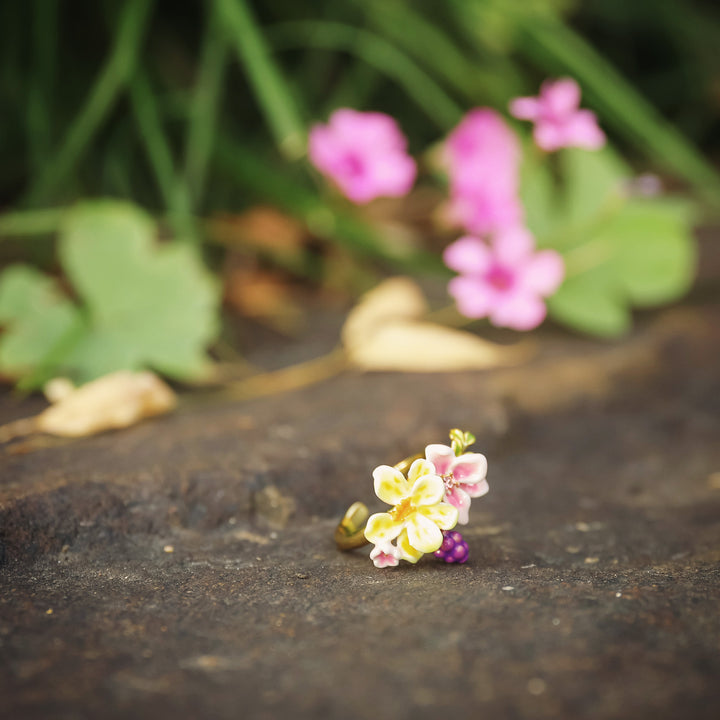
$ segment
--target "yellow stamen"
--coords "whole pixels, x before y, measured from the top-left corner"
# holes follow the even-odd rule
[[[392,508],[389,513],[393,519],[397,522],[403,521],[414,511],[414,507],[412,506],[410,498],[406,498],[397,505]]]

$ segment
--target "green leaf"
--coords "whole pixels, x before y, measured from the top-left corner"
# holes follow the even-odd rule
[[[82,332],[82,319],[80,313],[70,300],[60,294],[54,281],[31,267],[22,265],[14,265],[7,268],[0,277],[0,323],[5,328],[0,340],[0,371],[14,377],[28,376],[38,372],[56,356],[58,351],[72,341],[78,331]]]
[[[551,237],[558,220],[558,209],[556,205],[556,193],[551,173],[547,164],[540,162],[530,146],[527,146],[521,172],[520,196],[525,210],[525,220],[528,228],[535,236],[540,247]]]
[[[528,226],[536,236],[540,247],[551,247],[563,253],[566,267],[566,281],[548,303],[549,312],[556,320],[578,330],[603,336],[620,335],[631,327],[631,306],[648,307],[677,299],[688,290],[693,280],[696,261],[696,249],[691,230],[690,204],[669,198],[645,198],[632,195],[629,183],[631,172],[614,152],[608,147],[595,152],[566,148],[559,153],[561,182],[555,184],[546,164],[541,166],[531,154],[524,167],[521,189]]]
[[[567,279],[555,295],[548,299],[549,311],[555,319],[577,330],[607,337],[619,335],[627,331],[631,325],[631,317],[614,274],[610,263],[606,263]]]
[[[617,275],[630,302],[637,306],[652,306],[680,298],[690,287],[695,274],[696,258],[696,249],[690,230],[689,206],[665,200],[638,200],[629,202],[607,225],[599,238],[613,244],[615,249],[614,262]]]
[[[562,149],[560,159],[566,186],[565,204],[566,222],[574,226],[584,226],[599,214],[605,211],[619,200],[623,184],[632,177],[632,173],[610,147],[597,151],[590,151],[573,148]]]
[[[156,245],[155,228],[151,218],[134,206],[114,201],[97,201],[80,205],[67,213],[61,233],[59,248],[62,264],[71,282],[88,307],[92,336],[76,349],[70,361],[85,379],[121,368],[149,366],[175,378],[189,378],[201,374],[206,366],[205,347],[216,336],[218,292],[214,282],[201,265],[195,252],[185,244]]]

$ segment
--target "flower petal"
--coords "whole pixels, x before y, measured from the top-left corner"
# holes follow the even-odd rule
[[[375,513],[369,519],[365,531],[365,536],[368,541],[375,544],[381,544],[392,540],[399,535],[404,525],[403,521],[396,522],[389,513]]]
[[[397,543],[397,547],[400,553],[402,559],[412,563],[417,563],[424,553],[414,548],[410,543],[407,530],[403,530],[398,537]]]
[[[547,152],[553,152],[565,146],[566,144],[566,134],[563,126],[553,123],[540,120],[536,124],[533,131],[533,137],[537,146]]]
[[[486,479],[476,483],[463,484],[462,489],[472,498],[477,498],[483,496],[489,492],[489,485]]]
[[[576,81],[571,78],[562,78],[554,81],[547,81],[541,86],[540,101],[543,107],[543,112],[557,119],[562,119],[574,113],[579,108],[581,93],[580,87]]]
[[[452,279],[448,285],[448,292],[455,299],[459,311],[468,318],[481,318],[487,316],[493,307],[495,294],[485,281],[479,278],[464,276],[459,276]]]
[[[579,147],[591,150],[596,150],[602,147],[606,141],[606,137],[603,131],[598,126],[596,115],[591,110],[578,110],[567,123],[566,127],[567,143],[572,146]]]
[[[409,496],[412,485],[403,475],[400,471],[392,467],[385,465],[381,465],[373,470],[374,487],[376,495],[385,502],[391,505],[396,505]]]
[[[436,475],[425,475],[418,478],[414,484],[410,494],[411,502],[415,507],[433,505],[437,504],[442,499],[444,492],[444,484],[441,478]]]
[[[457,485],[445,494],[445,501],[457,509],[458,513],[458,524],[466,525],[469,520],[469,509],[471,504],[471,500],[468,494]]]
[[[409,543],[416,550],[425,553],[435,552],[442,545],[443,536],[439,527],[433,522],[416,511],[408,519],[406,525]]]
[[[532,253],[535,244],[535,240],[532,234],[525,228],[521,226],[504,229],[496,234],[493,241],[493,247],[497,260],[504,265],[508,265],[513,269],[525,261]]]
[[[433,464],[433,463],[426,459],[420,459],[414,460],[408,472],[408,483],[412,486],[419,478],[427,475],[432,476],[436,474],[436,469]]]
[[[544,250],[536,253],[527,260],[520,272],[523,286],[543,296],[548,296],[555,292],[562,282],[565,272],[564,262],[560,254],[552,250]]]
[[[446,248],[443,254],[443,261],[449,268],[457,272],[467,274],[483,274],[488,268],[493,257],[487,245],[477,237],[465,236],[454,242]]]
[[[490,319],[493,324],[500,327],[507,327],[521,331],[529,330],[538,326],[544,319],[546,315],[546,307],[540,298],[530,292],[521,290],[509,296],[490,313]]]
[[[400,551],[389,542],[386,542],[375,546],[370,554],[370,558],[376,567],[380,568],[397,566],[399,563]]]
[[[479,453],[466,453],[457,458],[453,466],[453,475],[456,480],[461,483],[473,483],[478,482],[487,476],[487,460],[485,456]]]
[[[449,473],[452,463],[455,459],[455,455],[451,447],[441,444],[432,444],[425,447],[425,455],[428,460],[433,463],[435,470],[438,475],[444,475]]]
[[[458,509],[451,504],[445,502],[441,502],[432,506],[424,506],[417,509],[419,513],[437,525],[441,530],[450,530],[458,523]]]
[[[536,120],[540,112],[540,103],[536,97],[519,97],[511,100],[509,107],[509,112],[513,117],[524,120]]]

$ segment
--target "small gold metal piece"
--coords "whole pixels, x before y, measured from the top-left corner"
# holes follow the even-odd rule
[[[346,551],[361,547],[369,543],[365,537],[364,531],[369,515],[369,511],[366,505],[361,502],[355,502],[349,507],[341,521],[336,528],[334,536],[336,544],[340,550]]]
[[[394,468],[398,470],[406,476],[410,467],[415,460],[423,458],[425,456],[422,454],[416,454],[406,458],[394,465]]]
[[[364,532],[369,516],[369,510],[365,504],[358,501],[350,506],[335,530],[334,538],[339,550],[347,551],[366,546],[369,542],[365,537]],[[423,457],[423,454],[416,454],[401,461],[393,467],[405,475],[414,461]]]

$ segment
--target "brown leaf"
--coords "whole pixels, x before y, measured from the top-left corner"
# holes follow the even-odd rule
[[[382,326],[392,320],[415,319],[423,317],[428,311],[427,303],[418,285],[407,277],[396,277],[384,281],[364,295],[359,302],[349,313],[342,330],[342,340],[344,345],[350,352],[369,341]]]
[[[256,206],[239,215],[222,215],[209,220],[208,231],[216,241],[226,245],[240,245],[249,246],[276,254],[295,256],[303,251],[306,234],[304,227],[296,220],[271,207]]]
[[[353,364],[364,370],[419,372],[437,372],[481,369],[519,364],[531,355],[531,346],[525,343],[509,346],[502,346],[482,339],[470,333],[430,323],[410,320],[390,320],[381,327],[365,342],[355,347],[350,354]]]
[[[79,437],[91,435],[108,430],[126,427],[136,423],[145,418],[164,413],[174,408],[177,402],[175,393],[158,376],[148,371],[142,372],[120,371],[105,376],[84,385],[66,394],[35,418],[34,427],[36,431],[64,437]]]
[[[224,300],[243,316],[263,321],[280,332],[293,334],[297,332],[304,319],[304,315],[301,304],[298,300],[298,290],[279,274],[272,272],[235,266],[226,271],[225,278]]]
[[[366,294],[348,316],[342,332],[342,340],[350,362],[358,368],[366,370],[390,370],[412,372],[436,372],[478,369],[519,364],[528,359],[533,352],[534,344],[522,342],[512,346],[504,346],[489,342],[471,333],[421,320],[427,313],[427,304],[419,286],[410,279],[398,277],[385,281]]]

